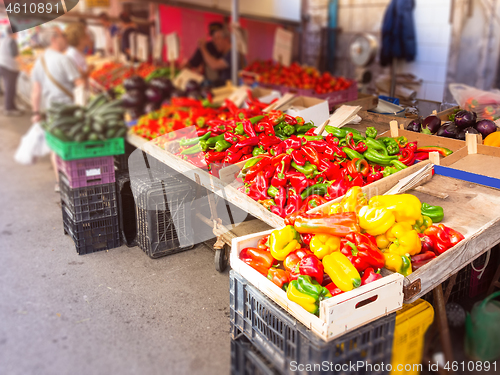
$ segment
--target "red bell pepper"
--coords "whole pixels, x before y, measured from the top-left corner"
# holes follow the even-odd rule
[[[301,139],[300,139],[294,135],[291,136],[291,137],[283,141],[284,147],[287,149],[285,150],[295,149],[299,149],[302,147],[302,143]]]
[[[324,154],[331,160],[345,159],[348,157],[347,156],[344,151],[342,151],[339,147],[335,145],[329,144],[325,149]]]
[[[370,267],[377,269],[384,267],[385,263],[383,254],[371,240],[363,234],[354,232],[350,232],[345,238],[341,240],[341,253],[347,256],[356,269],[361,272]]]
[[[326,142],[323,140],[319,140],[315,141],[307,141],[306,145],[313,148],[319,153],[324,153],[326,150],[330,145]]]
[[[314,184],[314,180],[310,180],[302,173],[290,170],[287,174],[287,178],[290,183],[290,184],[297,194],[301,194],[306,188],[313,184]]]
[[[343,176],[336,180],[328,187],[327,194],[325,195],[325,199],[330,200],[332,200],[338,197],[345,195],[345,193],[349,190],[350,186],[350,185],[346,177]]]
[[[332,296],[332,297],[340,294],[344,293],[341,289],[336,286],[333,282],[331,282],[325,286],[326,290],[327,288],[328,290]]]
[[[306,234],[301,234],[301,239],[304,245],[309,246],[310,242],[314,236],[314,234],[308,233]]]
[[[282,142],[279,138],[273,135],[269,135],[262,133],[259,136],[259,145],[263,147],[265,151],[266,150],[275,145],[277,145]]]
[[[416,271],[418,269],[429,262],[436,257],[435,253],[431,251],[426,251],[428,252],[422,252],[411,257],[412,271]]]
[[[424,231],[424,235],[428,236],[432,240],[433,244],[434,251],[438,256],[464,239],[464,236],[458,232],[441,224],[437,225],[439,226],[433,225],[431,226]]]
[[[457,231],[442,224],[437,225],[443,230],[445,231],[445,232],[449,237],[451,245],[453,246],[460,242],[460,241],[464,240],[464,236],[460,233]]]
[[[239,257],[243,262],[255,269],[260,273],[267,277],[269,269],[271,268],[275,261],[270,252],[262,249],[254,248],[248,247],[250,248],[245,248],[240,252]]]
[[[371,170],[366,177],[366,181],[367,183],[371,183],[381,179],[383,178],[383,176],[382,172],[371,169]]]
[[[324,271],[324,267],[321,261],[313,254],[309,254],[304,256],[300,261],[298,265],[300,275],[310,276],[316,280],[320,284],[322,284],[323,280]]]
[[[364,273],[361,279],[361,285],[365,285],[372,282],[382,278],[382,275],[378,272],[374,272],[376,271],[372,268],[370,267],[366,269],[365,269]]]
[[[334,134],[329,133],[326,137],[326,142],[333,146],[338,146],[340,141],[339,140],[338,138],[333,135]]]
[[[435,252],[434,247],[434,243],[432,239],[428,236],[422,233],[418,233],[419,238],[420,236],[421,246],[421,253],[430,252]]]
[[[268,273],[267,278],[270,280],[279,287],[282,288],[287,284],[290,282],[289,277],[287,271],[278,268],[272,267],[268,270]]]
[[[283,262],[283,265],[286,271],[292,272],[296,267],[300,261],[303,257],[309,254],[313,253],[307,249],[303,248],[297,250],[292,252],[287,256]]]

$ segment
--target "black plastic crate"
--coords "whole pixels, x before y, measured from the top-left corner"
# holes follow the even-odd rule
[[[194,233],[191,222],[191,213],[192,205],[195,195],[195,189],[184,177],[176,174],[170,175],[162,173],[151,172],[150,175],[135,176],[131,181],[132,190],[136,206],[137,228],[137,241],[139,246],[150,258],[157,258],[190,249],[194,246]]]
[[[358,368],[354,371],[337,371],[339,366],[352,364],[361,361],[373,366],[382,363],[386,364],[391,362],[392,349],[396,314],[390,314],[329,342],[324,341],[263,294],[240,275],[234,271],[230,271],[230,314],[232,339],[236,338],[243,333],[273,365],[277,370],[284,374],[299,373],[321,373],[321,371],[304,372],[293,372],[291,362],[294,361],[298,364],[321,364],[326,361],[334,365],[332,374],[385,374],[387,371],[366,371],[366,367]]]
[[[124,244],[129,247],[137,246],[137,221],[135,203],[134,197],[132,193],[129,172],[119,171],[116,176],[116,185],[118,206],[119,218],[119,223],[121,239]]]
[[[135,149],[137,148],[132,145],[129,142],[125,141],[125,152],[124,154],[116,155],[114,157],[114,163],[115,171],[128,171],[129,167],[128,166],[128,161],[129,157]]]
[[[64,233],[70,235],[75,243],[77,253],[81,255],[110,249],[121,246],[118,219],[117,215],[105,218],[75,222],[71,212],[63,201],[62,206]]]
[[[275,375],[280,374],[264,356],[260,353],[256,347],[252,345],[250,341],[243,336],[235,340],[231,340],[231,375]]]
[[[118,214],[117,201],[115,183],[97,185],[73,189],[69,187],[69,183],[65,175],[60,173],[60,190],[61,200],[71,212],[75,222],[115,216]]]

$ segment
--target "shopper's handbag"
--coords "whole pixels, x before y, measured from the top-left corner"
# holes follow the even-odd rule
[[[44,56],[42,56],[41,59],[41,63],[44,70],[44,71],[51,82],[63,92],[74,102],[74,97],[72,92],[71,92],[55,79],[51,74],[47,68]]]

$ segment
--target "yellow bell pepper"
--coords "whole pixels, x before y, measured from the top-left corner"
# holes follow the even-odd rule
[[[340,203],[334,203],[330,205],[329,210],[327,213],[330,215],[338,213],[340,213]]]
[[[386,268],[392,271],[400,273],[404,276],[409,276],[412,272],[412,267],[410,258],[408,256],[395,254],[388,252],[384,252],[385,264],[385,268]]]
[[[433,222],[431,218],[427,216],[423,215],[422,215],[420,219],[419,218],[413,226],[412,226],[414,230],[418,232],[419,233],[424,233],[425,230],[433,224]]]
[[[387,232],[386,236],[389,241],[393,242],[388,249],[389,252],[394,254],[401,255],[409,254],[410,256],[418,254],[421,250],[421,242],[417,232],[416,232],[408,222],[395,223]]]
[[[361,187],[357,186],[353,186],[355,187],[350,188],[344,196],[340,203],[339,212],[358,212],[363,206],[367,205],[366,195],[362,191]]]
[[[335,251],[340,251],[340,238],[336,236],[325,234],[315,234],[313,238],[311,239],[310,244],[310,249],[319,259],[323,259],[323,257]]]
[[[275,230],[270,234],[269,239],[269,245],[271,254],[276,260],[282,261],[293,251],[300,248],[301,246],[299,242],[300,240],[300,234],[295,230],[293,226],[289,225],[279,230]]]
[[[359,217],[359,224],[361,228],[371,235],[376,236],[385,233],[395,222],[395,216],[392,211],[383,208],[364,206],[360,210],[358,215]]]
[[[345,255],[339,252],[334,252],[325,256],[322,261],[325,271],[330,277],[333,283],[340,289],[345,292],[349,291],[360,286],[361,284],[361,278],[359,273],[353,265]]]
[[[316,314],[319,308],[316,304],[317,300],[314,296],[299,291],[297,281],[293,280],[295,281],[290,282],[287,289],[287,298],[303,307],[305,310],[313,314]]]
[[[369,202],[369,207],[386,208],[394,213],[396,222],[409,222],[412,226],[421,216],[421,202],[416,196],[409,194],[400,194],[396,195],[381,195],[371,198]]]
[[[377,235],[376,238],[377,247],[380,249],[384,249],[388,248],[391,242],[388,240],[386,235],[385,233],[383,234]]]
[[[485,138],[483,143],[487,146],[500,147],[500,131],[495,132],[490,134]]]

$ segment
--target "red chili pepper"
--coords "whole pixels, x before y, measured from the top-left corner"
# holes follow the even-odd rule
[[[247,120],[246,120],[242,122],[244,131],[250,138],[257,137],[257,135],[251,122]]]
[[[415,153],[417,149],[418,145],[417,147],[417,142],[409,142],[405,147],[406,150],[413,151]]]
[[[304,134],[307,136],[315,136],[316,134],[315,132],[316,128],[313,128],[309,130]]]
[[[219,152],[213,151],[209,151],[205,153],[205,160],[210,163],[213,163],[221,160],[225,158],[226,154],[226,152]]]
[[[287,216],[299,210],[302,204],[301,194],[297,194],[296,190],[293,188],[289,188],[288,191],[288,196],[287,205],[285,208],[285,212],[286,216]]]
[[[368,174],[370,170],[370,166],[368,163],[365,159],[360,159],[355,162],[356,169],[363,177],[367,177]]]
[[[310,244],[310,242],[314,236],[314,234],[308,233],[306,234],[301,234],[301,239],[304,244],[305,245],[309,246]]]
[[[255,136],[256,137],[244,138],[234,145],[234,147],[239,148],[241,148],[249,146],[257,146],[259,143],[259,138]]]
[[[401,153],[398,157],[398,160],[404,164],[408,166],[410,166],[414,164],[415,158],[414,151],[410,149],[406,148],[402,150],[401,149]]]
[[[270,149],[273,153],[274,151],[274,155],[278,155],[284,153],[286,151],[284,146],[283,143],[284,142],[280,142],[282,143],[276,144],[270,147]]]
[[[278,192],[275,197],[274,200],[276,204],[276,205],[270,207],[270,211],[275,214],[283,218],[287,217],[286,216],[286,211],[285,207],[287,198],[286,189],[283,187],[279,187]]]
[[[416,163],[425,160],[429,159],[429,153],[425,152],[415,152],[414,155],[415,159],[414,162]]]
[[[294,150],[291,154],[292,157],[294,162],[298,165],[301,166],[305,165],[306,159],[306,158],[302,150]]]
[[[333,146],[338,146],[340,141],[339,140],[338,138],[333,135],[334,134],[329,133],[326,137],[326,142]]]
[[[281,140],[277,137],[273,135],[269,135],[262,133],[259,136],[259,145],[263,147],[266,151],[267,150],[274,145],[281,143]]]
[[[383,176],[382,172],[378,171],[372,171],[367,175],[366,180],[367,183],[371,183],[381,179],[383,178]]]
[[[284,121],[288,124],[291,125],[295,125],[297,124],[297,120],[293,116],[286,114],[285,115]]]
[[[339,165],[335,163],[331,162],[325,158],[322,158],[320,164],[319,169],[325,176],[327,180],[333,181],[339,178],[340,178],[340,174],[341,170]]]
[[[226,132],[225,134],[224,132],[224,139],[228,142],[234,145],[235,144],[247,138],[243,137],[245,136],[237,135],[235,134],[230,132]]]
[[[331,160],[346,159],[347,157],[344,151],[343,151],[337,146],[330,144],[325,148],[324,154]]]
[[[325,195],[325,199],[330,200],[332,200],[338,197],[345,195],[345,193],[349,190],[350,186],[350,184],[346,181],[347,177],[342,177],[332,183],[328,188],[327,194]]]
[[[224,102],[226,107],[228,108],[229,112],[233,113],[234,114],[238,113],[238,108],[231,100],[227,99],[225,99]]]
[[[324,153],[329,145],[326,141],[307,141],[306,145],[312,147],[319,153]]]
[[[292,187],[297,193],[297,194],[301,194],[307,187],[314,184],[314,180],[310,180],[302,173],[301,172],[289,171],[287,174],[287,179],[289,180],[290,184]]]
[[[224,163],[234,164],[241,160],[241,159],[244,155],[243,151],[238,151],[236,152],[232,151],[226,153],[226,157],[223,160]]]
[[[302,146],[302,140],[294,135],[291,136],[291,137],[283,141],[284,147],[287,149],[285,150],[296,149],[300,149]]]
[[[318,152],[312,147],[305,145],[306,146],[302,146],[301,150],[306,160],[310,162],[312,164],[318,166],[320,165],[320,160]]]
[[[286,154],[285,155],[282,159],[280,165],[276,170],[276,172],[272,179],[271,184],[272,186],[279,187],[285,187],[288,181],[287,176],[291,160],[291,156]]]
[[[256,201],[268,199],[267,191],[269,186],[267,180],[264,176],[264,172],[260,171],[255,178],[249,188],[248,196]]]

